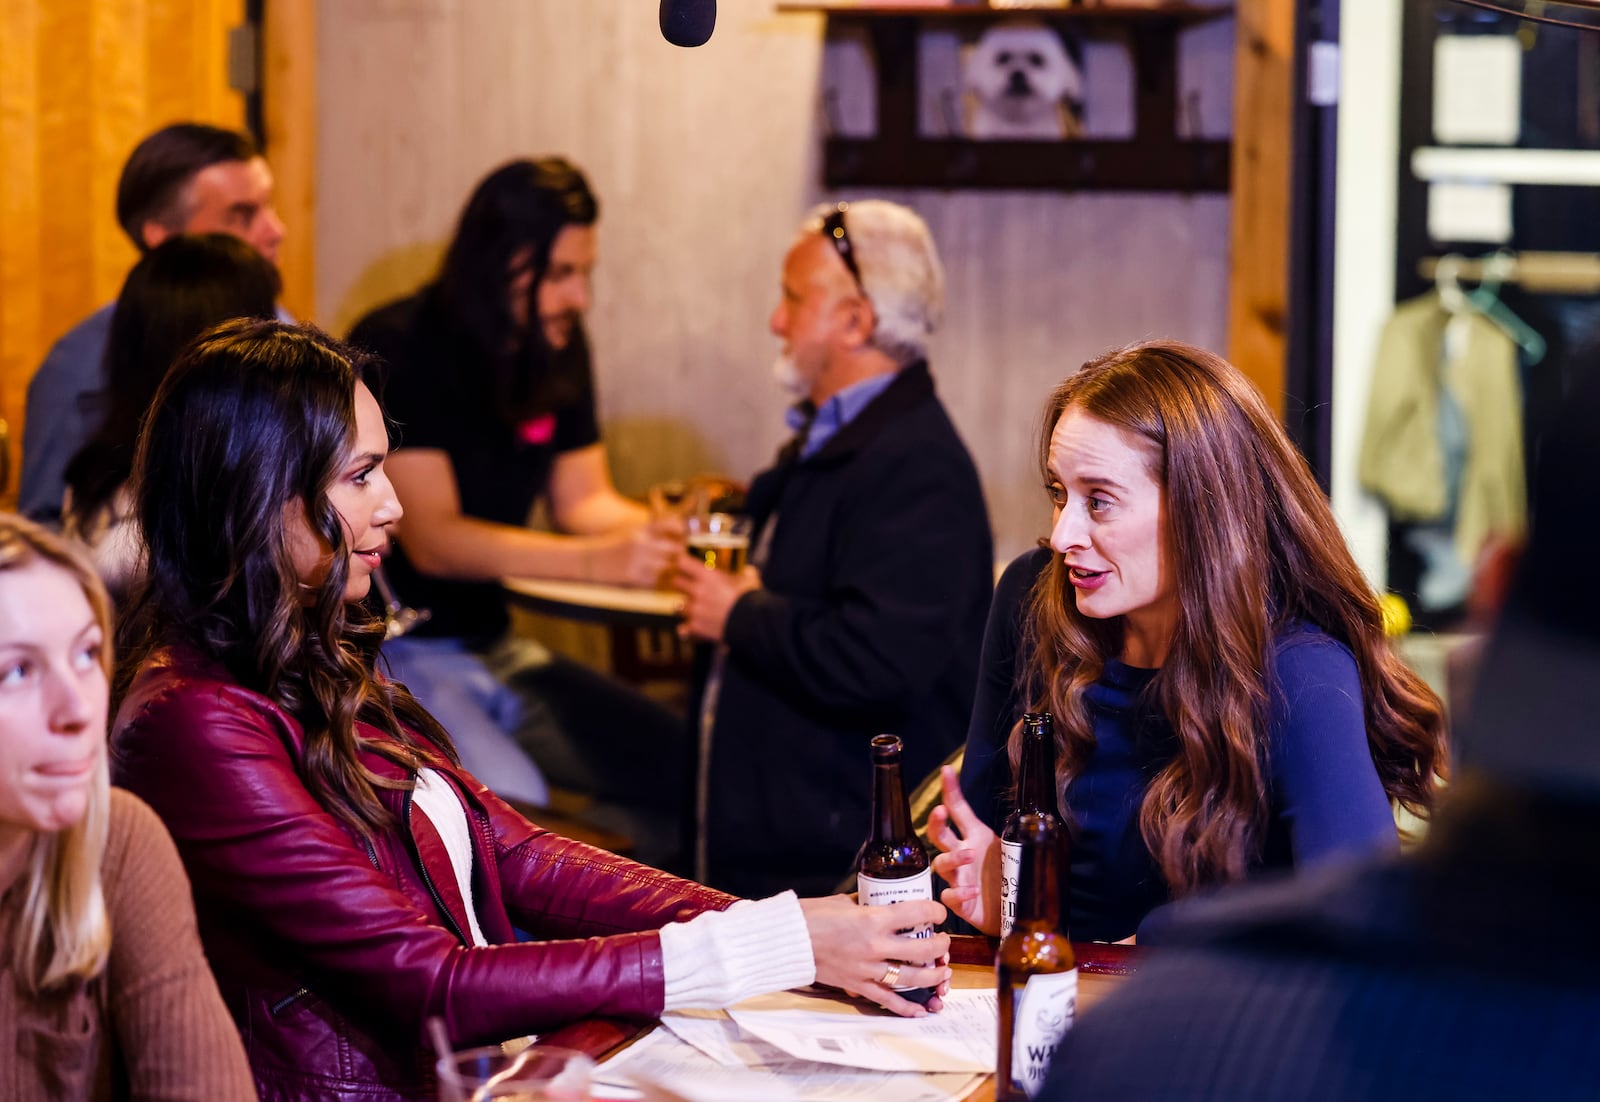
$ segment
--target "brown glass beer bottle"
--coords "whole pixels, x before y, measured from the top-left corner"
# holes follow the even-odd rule
[[[1021,859],[1020,820],[1026,814],[1057,816],[1057,801],[1055,783],[1055,750],[1052,715],[1048,712],[1024,713],[1022,721],[1022,746],[1018,770],[1016,808],[1003,825],[1001,836],[1002,855],[1001,938],[1009,933],[1016,914],[1017,888]]]
[[[997,957],[999,1020],[996,1087],[996,1102],[1017,1102],[1034,1097],[1042,1085],[1055,1050],[1076,1016],[1077,972],[1073,947],[1061,921],[1059,883],[1061,858],[1060,823],[1054,815],[1022,815],[1017,831],[1022,848],[1016,918],[1009,933],[1001,941]]]
[[[886,905],[910,900],[933,899],[932,872],[927,854],[912,827],[908,801],[901,774],[902,742],[897,736],[884,734],[871,739],[871,757],[874,776],[873,785],[871,833],[861,849],[857,862],[859,902],[863,905]],[[925,1004],[935,993],[932,987],[906,988],[894,987],[895,992],[912,1001]],[[932,936],[932,925],[920,924],[897,932],[906,939],[925,939]],[[919,958],[914,945],[907,944],[907,962],[920,965],[931,963]]]

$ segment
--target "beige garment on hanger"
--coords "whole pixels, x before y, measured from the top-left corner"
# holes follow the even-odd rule
[[[1443,335],[1452,316],[1441,307],[1437,293],[1432,292],[1400,304],[1382,331],[1357,472],[1362,486],[1382,499],[1395,519],[1408,522],[1436,521],[1447,515],[1451,505],[1445,458],[1437,435],[1441,391],[1447,387],[1460,407],[1468,427],[1468,447],[1456,509],[1454,539],[1464,562],[1472,563],[1491,534],[1519,538],[1526,529],[1526,496],[1523,449],[1522,397],[1515,344],[1507,334],[1482,314],[1472,311],[1455,316],[1464,336],[1446,361]]]

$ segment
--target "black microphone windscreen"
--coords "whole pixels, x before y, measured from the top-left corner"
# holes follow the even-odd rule
[[[659,12],[660,30],[667,42],[680,47],[696,47],[704,44],[712,35],[716,17],[716,0],[661,0]]]

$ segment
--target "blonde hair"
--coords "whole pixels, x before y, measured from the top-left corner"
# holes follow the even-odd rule
[[[87,810],[82,820],[59,832],[35,834],[24,866],[16,934],[13,945],[13,967],[24,988],[37,993],[98,975],[104,969],[112,937],[101,883],[100,866],[106,843],[109,815],[109,766],[103,751],[90,783]],[[67,572],[79,583],[106,640],[101,662],[110,680],[111,606],[105,587],[85,558],[67,542],[15,514],[0,514],[0,574],[42,561]]]

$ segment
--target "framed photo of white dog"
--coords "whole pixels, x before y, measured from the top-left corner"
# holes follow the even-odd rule
[[[1004,21],[988,27],[965,51],[963,75],[966,135],[975,140],[1055,141],[1083,136],[1084,93],[1081,45],[1076,39],[1042,22],[1022,19]]]

